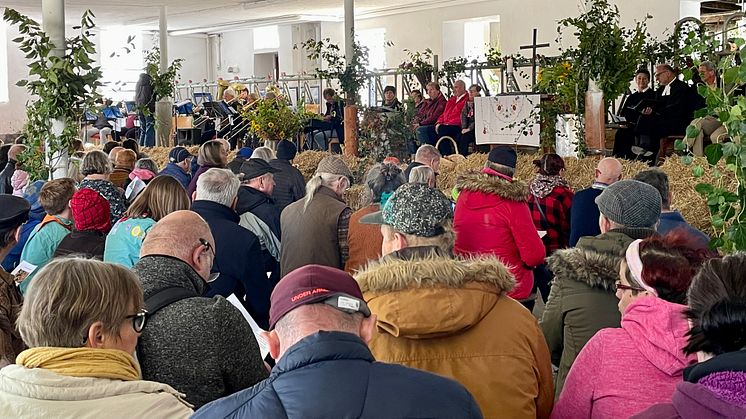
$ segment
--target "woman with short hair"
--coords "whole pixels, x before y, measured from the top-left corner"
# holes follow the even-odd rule
[[[553,410],[553,418],[630,417],[654,403],[670,401],[676,385],[680,380],[683,370],[696,358],[683,354],[689,325],[684,317],[686,292],[695,273],[710,256],[708,251],[698,246],[696,238],[684,230],[675,230],[670,233],[632,242],[621,263],[619,278],[616,283],[616,295],[619,300],[619,309],[622,314],[621,328],[602,329],[587,342],[572,365],[559,398]],[[644,387],[629,386],[628,383],[644,383]]]
[[[211,168],[225,168],[228,163],[228,155],[229,147],[228,143],[223,140],[210,140],[201,145],[198,152],[197,161],[199,168],[195,171],[191,181],[187,190],[190,199],[196,190],[197,180],[202,174]]]
[[[123,218],[114,225],[106,238],[104,254],[104,261],[118,263],[131,269],[139,259],[140,248],[147,234],[157,221],[174,211],[189,210],[190,200],[180,182],[168,175],[155,177],[130,205]]]
[[[109,202],[111,211],[111,221],[112,225],[118,221],[123,215],[127,208],[126,200],[121,189],[117,188],[110,182],[109,177],[113,169],[107,154],[99,150],[93,150],[86,153],[80,167],[80,172],[85,178],[80,182],[79,189],[89,188],[97,192]]]
[[[400,169],[397,165],[383,163],[372,166],[366,174],[365,184],[368,188],[369,204],[353,213],[350,218],[348,235],[349,257],[345,264],[345,271],[352,273],[362,268],[371,260],[377,260],[381,255],[381,249],[383,238],[379,225],[360,224],[359,220],[364,216],[380,210],[397,188],[407,182]]]
[[[17,324],[21,336],[30,349],[24,351],[16,358],[16,364],[0,369],[0,417],[43,417],[66,418],[94,417],[123,418],[141,417],[158,418],[188,417],[192,412],[183,395],[168,385],[141,380],[139,366],[134,357],[138,338],[146,323],[142,289],[135,274],[121,266],[80,258],[63,258],[52,261],[40,271],[26,295]]]
[[[709,418],[746,418],[746,278],[743,273],[746,265],[746,253],[737,253],[720,259],[712,259],[705,263],[694,278],[687,292],[688,308],[685,313],[691,325],[684,352],[692,356],[696,355],[697,363],[685,369],[683,375],[684,381],[677,384],[671,403],[655,405],[635,417],[640,418],[681,418],[686,417]]]

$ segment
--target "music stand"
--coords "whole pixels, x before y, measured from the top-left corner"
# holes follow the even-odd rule
[[[211,93],[207,92],[197,92],[193,93],[194,104],[197,106],[208,103],[209,102],[213,102],[213,97]]]

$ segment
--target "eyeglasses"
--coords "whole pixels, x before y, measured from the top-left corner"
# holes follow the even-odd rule
[[[616,291],[623,290],[621,291],[628,290],[637,291],[642,292],[647,290],[644,289],[639,287],[629,286],[630,285],[625,285],[619,282],[615,282],[615,289]]]
[[[133,328],[137,333],[141,333],[145,326],[148,312],[144,309],[141,309],[137,314],[126,316],[125,319],[132,319]]]
[[[205,239],[201,238],[199,240],[200,244],[210,251],[211,251],[213,258],[213,264],[216,265],[217,263],[216,254],[214,249],[210,242]],[[212,272],[209,276],[206,282],[210,283],[215,281],[219,276],[221,272]],[[219,267],[217,270],[219,271]]]

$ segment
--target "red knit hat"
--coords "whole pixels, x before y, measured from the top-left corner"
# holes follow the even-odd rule
[[[88,188],[83,188],[74,193],[70,201],[70,206],[76,230],[81,231],[88,231],[93,230],[108,233],[111,228],[111,210],[108,201],[97,192]]]

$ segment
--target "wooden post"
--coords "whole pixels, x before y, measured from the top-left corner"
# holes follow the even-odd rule
[[[605,113],[603,92],[597,86],[594,80],[590,80],[589,87],[585,95],[585,140],[588,152],[592,154],[599,153],[603,154],[605,151]]]
[[[353,104],[347,104],[344,109],[344,155],[358,157],[358,140],[357,136],[358,128],[358,106]]]

